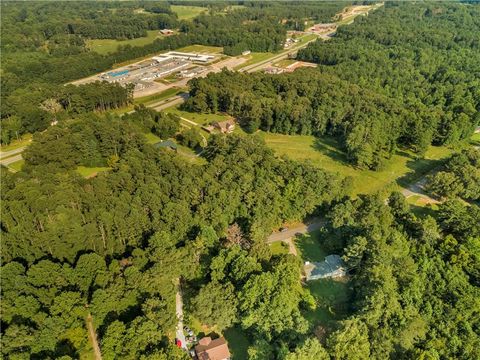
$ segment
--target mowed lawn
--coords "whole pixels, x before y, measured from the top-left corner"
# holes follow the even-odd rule
[[[15,171],[21,171],[24,164],[25,164],[25,160],[22,159],[22,160],[17,161],[12,163],[7,166]]]
[[[127,45],[136,46],[140,47],[148,44],[152,43],[155,39],[164,37],[159,32],[159,30],[150,30],[146,32],[149,34],[145,37],[141,37],[133,39],[122,40],[108,39],[95,39],[87,40],[87,46],[90,50],[99,53],[97,54],[105,55],[117,51],[118,47]]]
[[[112,168],[106,167],[92,167],[78,166],[78,168],[76,170],[79,174],[86,178],[90,178],[95,176],[100,172],[102,172],[110,170]]]
[[[178,17],[179,20],[188,20],[192,19],[202,13],[206,12],[208,9],[205,7],[194,6],[176,5],[171,5],[170,7],[172,11],[176,13]]]
[[[286,155],[292,159],[311,163],[313,165],[331,172],[339,174],[344,177],[351,177],[353,181],[351,195],[372,193],[383,189],[388,186],[397,190],[419,178],[439,165],[441,160],[449,156],[454,151],[445,147],[430,147],[424,159],[416,159],[413,154],[405,152],[399,152],[386,162],[384,169],[376,171],[358,169],[349,164],[346,155],[336,140],[328,137],[317,138],[313,136],[295,135],[285,135],[259,132],[268,145],[280,155]]]
[[[177,107],[168,108],[164,110],[165,113],[169,113],[174,114],[192,121],[198,124],[202,125],[217,121],[223,121],[228,120],[231,116],[224,114],[206,114],[202,113],[190,112],[181,110]],[[185,124],[188,125],[188,123]]]
[[[289,250],[289,248],[288,244],[282,241],[277,241],[270,244],[269,245],[271,251],[273,255],[275,255],[288,254]]]
[[[253,52],[248,55],[244,56],[249,59],[244,63],[241,64],[236,67],[235,66],[235,70],[238,70],[244,67],[258,63],[266,60],[277,55],[279,55],[278,54],[267,52]]]
[[[321,280],[308,281],[306,286],[310,291],[315,300],[316,306],[315,310],[309,310],[305,311],[304,315],[315,328],[317,325],[328,326],[331,321],[339,320],[345,317],[349,314],[351,296],[352,292],[351,285],[347,279],[336,280],[326,279],[319,279]],[[300,235],[295,238],[295,243],[298,254],[301,258],[303,263],[307,261],[314,262],[321,262],[330,253],[322,244],[321,232],[318,230],[306,234]]]
[[[29,145],[32,140],[32,135],[30,134],[26,134],[21,136],[18,140],[13,140],[10,144],[6,145],[0,145],[0,150],[1,152],[5,152],[17,149],[21,147]]]
[[[242,360],[248,358],[248,353],[247,351],[250,344],[249,340],[246,333],[242,329],[238,327],[233,327],[224,331],[224,336],[228,342],[230,352],[233,360]]]
[[[214,46],[201,45],[195,44],[197,45],[191,45],[181,48],[175,50],[175,51],[184,52],[194,53],[209,54],[218,54],[223,53],[223,48]]]

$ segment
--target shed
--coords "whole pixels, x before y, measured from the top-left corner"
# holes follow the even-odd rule
[[[347,271],[345,264],[339,255],[333,255],[335,254],[326,256],[324,262],[312,262],[314,263],[307,262],[305,263],[304,270],[306,275],[307,281],[312,280],[328,278],[335,278],[342,277],[346,275]]]

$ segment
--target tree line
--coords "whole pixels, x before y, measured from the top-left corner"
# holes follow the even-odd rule
[[[21,135],[28,132],[32,133],[45,130],[50,124],[65,121],[72,117],[90,112],[111,110],[131,104],[133,97],[133,85],[124,87],[116,83],[96,82],[77,86],[69,84],[65,86],[51,85],[28,85],[24,88],[15,90],[2,104],[2,129],[1,140],[2,144],[7,144]]]
[[[480,200],[480,150],[472,148],[455,154],[449,158],[440,171],[428,177],[426,189],[435,196],[442,198],[460,197],[469,200]]]

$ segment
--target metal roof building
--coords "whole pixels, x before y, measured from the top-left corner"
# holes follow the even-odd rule
[[[346,275],[347,271],[345,264],[339,255],[328,255],[323,262],[316,262],[312,263],[308,262],[305,263],[304,270],[306,275],[307,281],[312,280],[328,278],[333,278],[342,277]]]

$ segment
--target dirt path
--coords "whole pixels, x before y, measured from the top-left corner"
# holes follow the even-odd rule
[[[289,254],[296,256],[298,255],[296,247],[294,243],[293,238],[290,238],[283,241],[289,245]]]
[[[179,280],[177,285],[176,302],[176,313],[178,321],[176,329],[176,340],[180,340],[181,343],[181,347],[186,350],[188,350],[186,343],[186,340],[183,329],[183,306],[182,295]]]
[[[102,360],[102,358],[100,348],[98,342],[96,333],[93,324],[93,318],[90,313],[89,313],[86,319],[87,328],[88,328],[89,339],[91,343],[94,352],[95,360]]]

